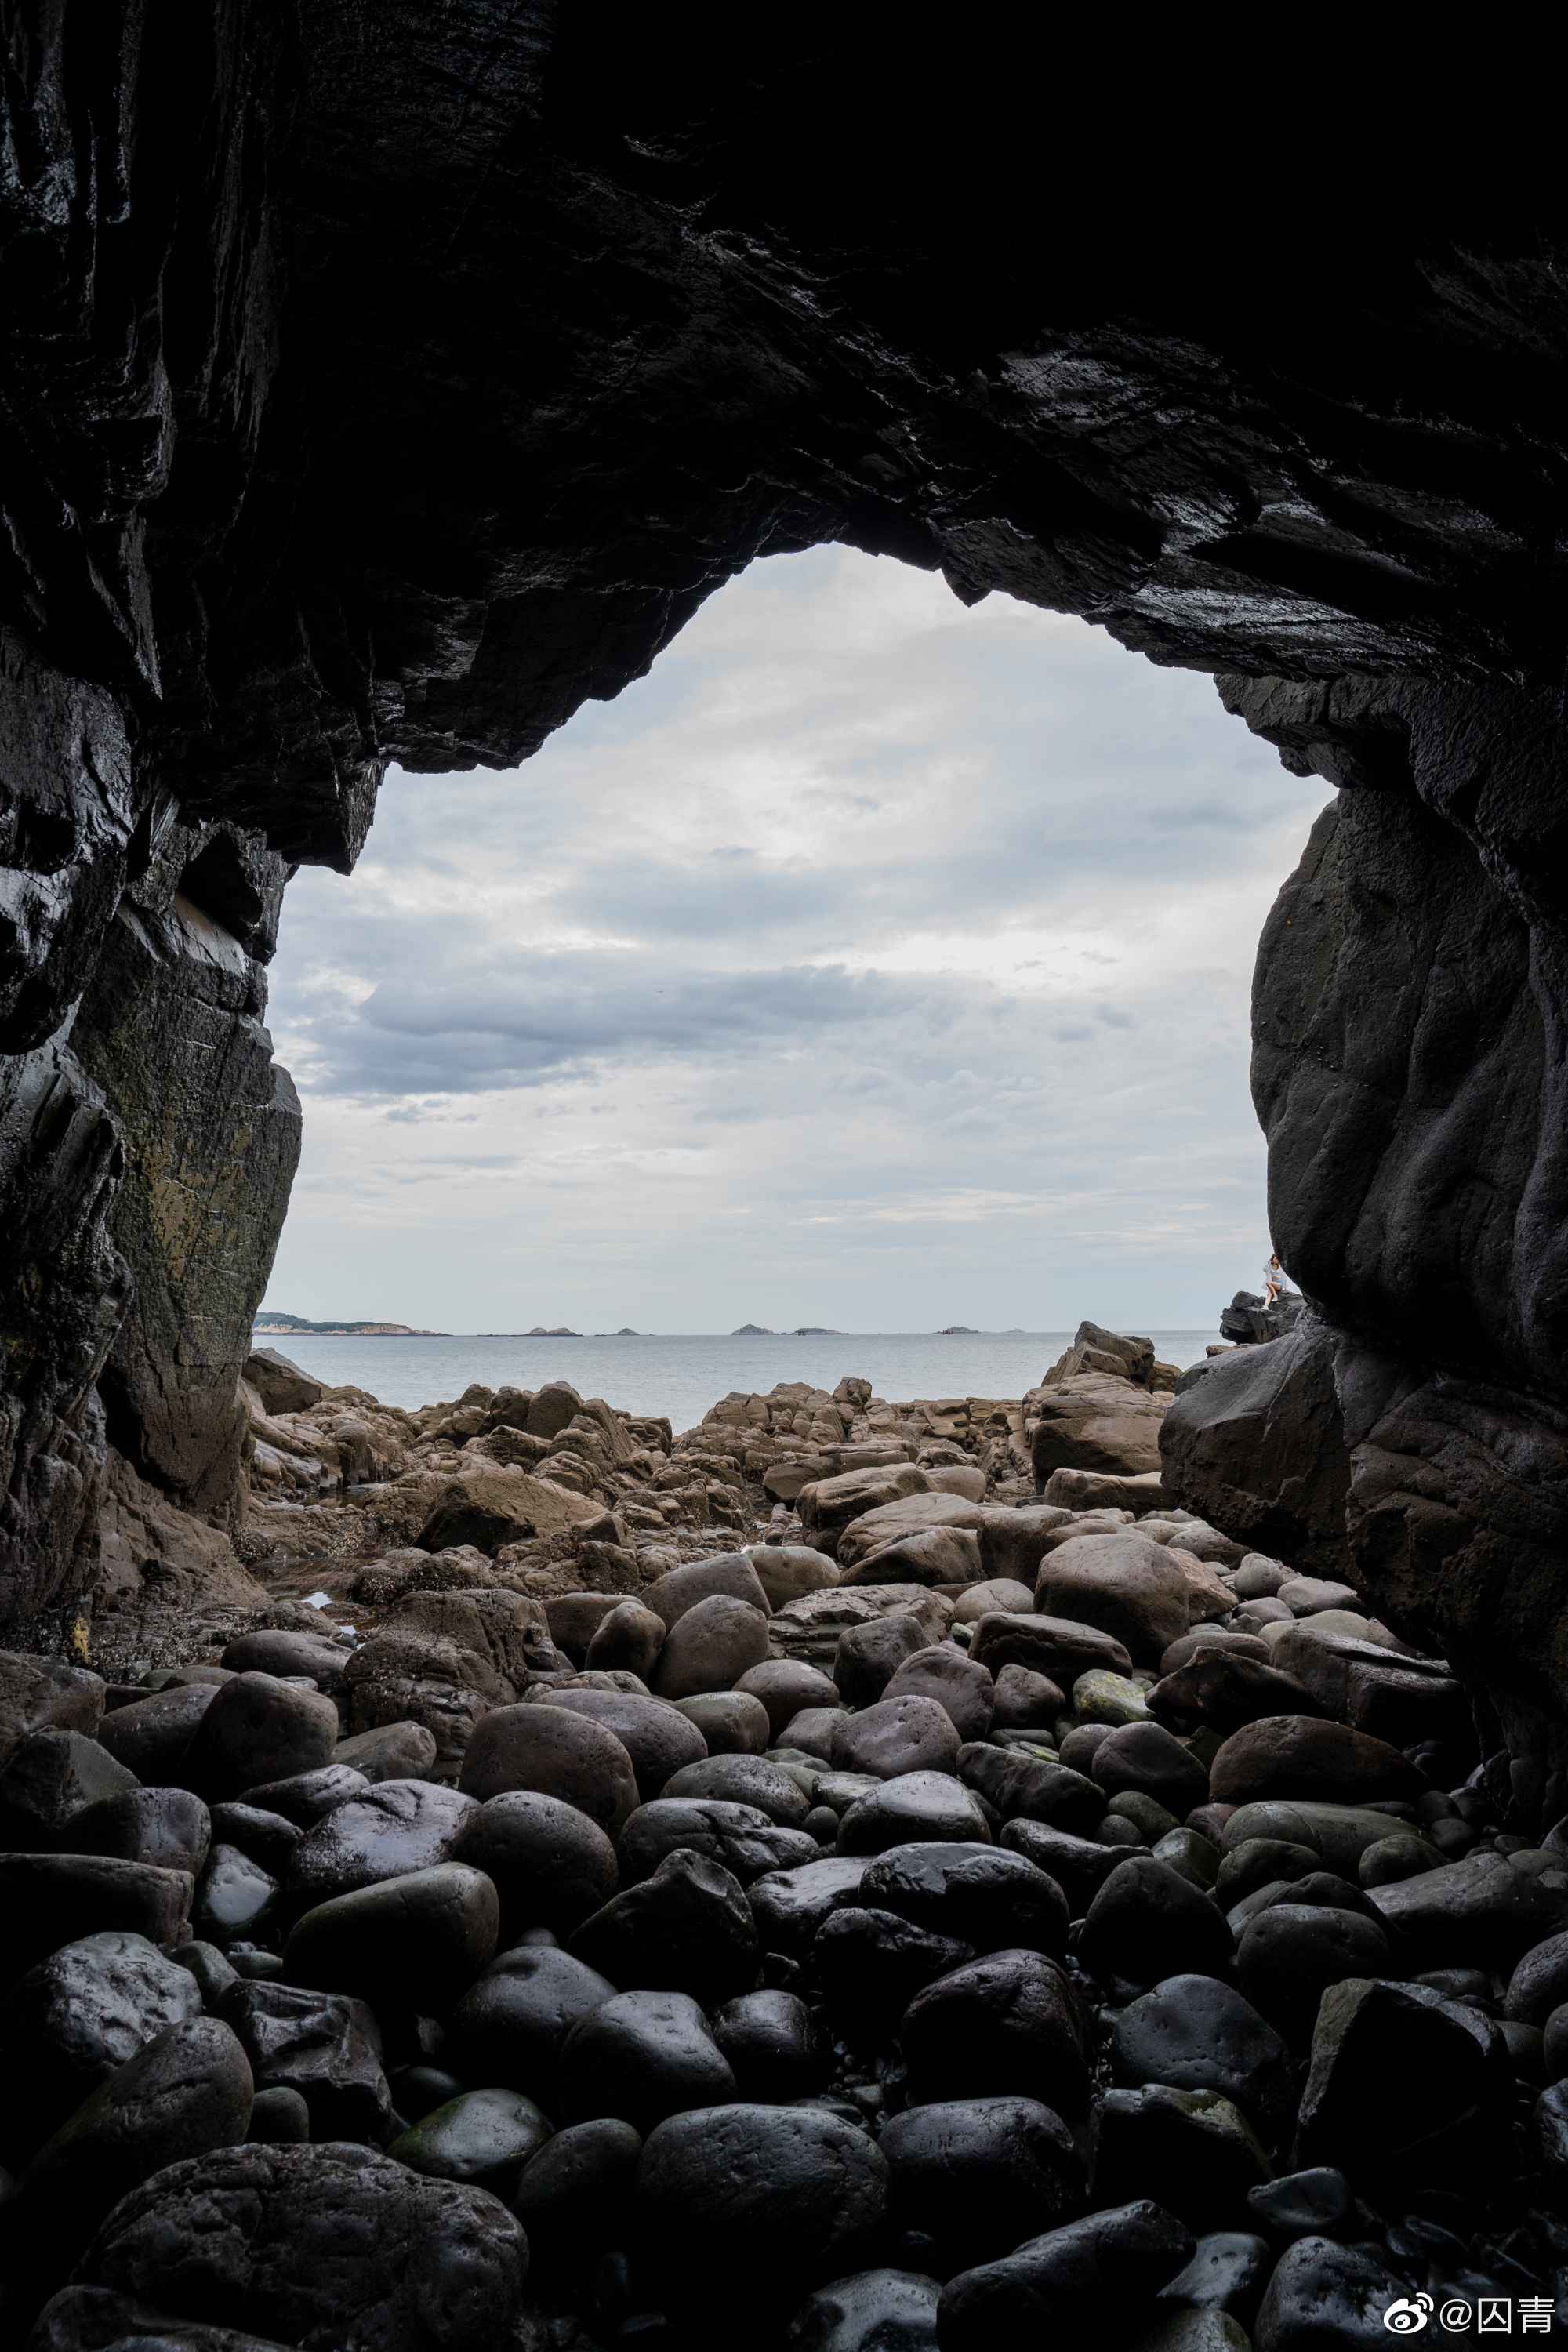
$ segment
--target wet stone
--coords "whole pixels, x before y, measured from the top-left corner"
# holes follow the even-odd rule
[[[266,1674],[244,1673],[219,1686],[196,1726],[180,1764],[177,1779],[211,1802],[238,1797],[261,1785],[314,1771],[328,1765],[337,1742],[339,1721],[336,1706],[321,1693],[287,1684]],[[287,1805],[268,1805],[265,1809],[289,1811]]]
[[[760,1756],[726,1755],[691,1764],[674,1773],[659,1793],[666,1799],[712,1799],[730,1803],[751,1806],[765,1814],[779,1828],[800,1829],[810,1808],[807,1798],[795,1780],[777,1765]]]
[[[960,2273],[947,2283],[938,2312],[942,2352],[1023,2352],[1026,2347],[1094,2342],[1109,2311],[1126,2338],[1159,2316],[1156,2295],[1192,2259],[1194,2239],[1182,2224],[1148,2199],[1091,2215],[1028,2241],[1000,2260]]]
[[[213,1836],[210,1813],[201,1800],[181,1788],[131,1788],[85,1806],[66,1823],[59,1843],[67,1851],[100,1854],[161,1868],[184,1870],[198,1875],[205,1862]]]
[[[1331,2167],[1309,2167],[1249,2191],[1247,2202],[1250,2215],[1274,2243],[1286,2246],[1308,2236],[1340,2237],[1355,2224],[1355,2194],[1344,2175]]]
[[[479,1808],[473,1799],[426,1780],[384,1780],[336,1805],[300,1837],[289,1857],[287,1885],[289,1901],[300,1910],[361,1887],[451,1860],[461,1831]]]
[[[367,2000],[382,2017],[406,2012],[440,2016],[458,2000],[493,1957],[499,1930],[499,1904],[492,1883],[481,1874],[458,1864],[447,1864],[364,1887],[317,1906],[295,1923],[284,1950],[284,1971],[289,1980],[323,1990],[353,1992]]]
[[[910,2098],[918,2102],[1014,2095],[1032,2097],[1068,2117],[1082,2114],[1088,2092],[1083,2029],[1075,1997],[1060,1969],[1039,1954],[1000,1952],[961,1967],[916,1995],[905,2014],[900,2033],[909,2071]]]
[[[941,2292],[936,2279],[910,2271],[887,2268],[854,2273],[809,2295],[794,2316],[784,2340],[785,2352],[937,2352],[937,2309]]]
[[[554,2107],[560,2052],[572,2028],[615,1994],[611,1982],[566,1952],[548,1947],[521,1947],[500,1957],[454,2008],[447,2022],[443,2057],[465,2080],[482,2080],[524,2093],[547,2107]]]
[[[251,1939],[272,1926],[279,1886],[279,1881],[237,1847],[219,1843],[213,1847],[196,1889],[191,1919],[197,1936],[223,1947],[235,1938]]]
[[[467,2182],[490,2190],[510,2204],[523,2168],[549,2139],[552,2127],[542,2109],[525,2095],[501,2088],[468,2091],[434,2110],[388,2145],[387,2154],[415,2171],[433,2178]]]
[[[766,1989],[743,1995],[720,2007],[711,2019],[712,2036],[733,2074],[739,2097],[747,2101],[783,2105],[822,2090],[831,2074],[833,2056],[830,2042],[805,2002],[791,1990]]]
[[[0,2070],[6,2094],[0,2105],[0,2159],[16,2169],[111,2074],[165,2029],[201,2014],[201,1994],[194,1978],[141,1935],[112,1930],[63,1945],[15,1986],[0,2004]]]
[[[1385,2329],[1383,2316],[1394,2301],[1410,2301],[1410,2288],[1376,2253],[1359,2246],[1338,2245],[1325,2238],[1305,2237],[1286,2250],[1266,2290],[1253,2332],[1257,2352],[1313,2352],[1331,2344],[1340,2352],[1373,2352],[1399,2333]]]
[[[1112,2089],[1097,2101],[1090,2120],[1091,2180],[1096,2203],[1113,2204],[1140,2190],[1197,2232],[1225,2227],[1244,2219],[1246,2192],[1269,2179],[1272,2168],[1247,2120],[1230,2101],[1214,2092],[1181,2090],[1160,2083],[1133,2089]]]
[[[605,2117],[567,2126],[550,2138],[526,2163],[510,2203],[528,2235],[535,2271],[549,2276],[579,2267],[598,2252],[627,2242],[637,2165],[644,2141],[635,2127],[618,2118]]]
[[[893,1849],[872,1861],[861,1884],[860,1899],[865,1906],[890,1912],[930,1932],[955,1938],[981,1954],[1005,1948],[1028,1948],[1063,1958],[1067,1947],[1069,1908],[1058,1885],[1023,1854],[989,1846],[913,1843]]]
[[[626,1990],[682,1990],[707,2003],[723,2001],[752,1988],[761,1955],[756,1926],[741,1884],[719,1864],[684,1848],[665,1856],[649,1878],[622,1892],[574,1930],[569,1948],[572,1953]]]
[[[1268,2242],[1247,2230],[1209,2233],[1199,2238],[1191,2262],[1159,2293],[1158,2304],[1192,2311],[1226,2313],[1246,2327],[1250,2327],[1276,2260]]]
[[[1075,2141],[1058,2116],[1036,2099],[1003,2095],[918,2105],[889,2119],[879,2142],[891,2169],[897,2209],[902,2222],[930,2237],[941,2276],[992,2260],[1073,2218],[1087,2201],[1083,2167]]]
[[[1295,2118],[1296,2084],[1289,2051],[1280,2036],[1237,1990],[1209,1975],[1182,1973],[1123,2009],[1111,2033],[1111,2059],[1116,2083],[1130,2087],[1159,2083],[1177,2090],[1216,2092],[1239,2108],[1268,2143],[1287,2137]]]
[[[1084,1917],[1097,1892],[1119,1864],[1122,1856],[1101,1843],[1020,1817],[1005,1822],[1001,1834],[1001,1846],[1026,1858],[1063,1889],[1072,1919]]]
[[[856,1801],[840,1819],[837,1848],[840,1855],[879,1854],[894,1846],[923,1841],[990,1843],[987,1820],[973,1793],[945,1773],[923,1770],[907,1773],[885,1781],[879,1789]]]
[[[33,2157],[16,2195],[0,2210],[0,2241],[12,2283],[25,2295],[35,2278],[52,2285],[86,2247],[99,2227],[122,2198],[164,2168],[244,2140],[255,2089],[248,2064],[234,2032],[222,2021],[200,2016],[164,2029],[100,2084]]]
[[[762,1701],[739,1689],[701,1695],[679,1701],[679,1709],[700,1731],[709,1754],[761,1754],[773,1737],[769,1715]]]
[[[358,2140],[379,2144],[389,2124],[393,2103],[383,2069],[381,2033],[374,2015],[363,2001],[342,1993],[326,1993],[279,1982],[243,1982],[224,2000],[223,2016],[240,2039],[258,2089],[289,2091],[303,2098],[311,2121],[311,2137],[319,2141]]]
[[[521,2292],[528,2255],[521,2228],[494,2198],[468,2185],[426,2179],[368,2148],[338,2145],[226,2147],[159,2174],[124,2200],[93,2245],[83,2267],[85,2284],[110,2285],[174,2317],[199,2318],[214,2309],[273,2345],[411,2347],[430,2342],[433,2281],[448,2342],[468,2348],[504,2342]]]
[[[575,1806],[537,1790],[512,1790],[491,1798],[465,1817],[454,1838],[451,1858],[484,1873],[495,1885],[500,1907],[500,1939],[504,1945],[526,1928],[540,1925],[565,1936],[616,1893],[621,1881],[615,1847],[605,1831]]]
[[[285,1816],[236,1801],[215,1805],[211,1816],[214,1839],[225,1845],[235,1848],[279,1881],[284,1877],[292,1851],[305,1832]]]
[[[258,2091],[253,2103],[247,2137],[248,2143],[304,2144],[311,2138],[310,2110],[303,2097],[296,2091],[282,2086]]]
[[[645,2137],[668,2117],[719,2106],[736,2098],[735,2081],[698,2002],[682,1992],[631,1991],[603,2001],[572,2027],[561,2049],[558,2071],[560,2113],[568,2124],[615,2116],[632,2125]]]
[[[831,1914],[819,1929],[812,1948],[812,1964],[831,2015],[849,2032],[891,2032],[914,1994],[975,1957],[969,1945],[922,1930],[889,1912],[862,1907],[845,1907]]]
[[[1126,1858],[1109,1876],[1091,1904],[1080,1935],[1079,1951],[1083,1963],[1108,1982],[1142,1990],[1173,1977],[1227,1970],[1235,1943],[1226,1920],[1210,1899],[1150,1854]]]
[[[816,1842],[808,1829],[780,1829],[758,1808],[710,1799],[663,1799],[640,1806],[623,1832],[618,1853],[622,1881],[629,1885],[651,1876],[667,1856],[682,1847],[718,1862],[745,1887],[763,1874],[816,1859]],[[831,1815],[833,1837],[837,1835],[837,1815]]]
[[[1237,1954],[1237,1976],[1245,1995],[1294,2049],[1304,2052],[1311,2040],[1321,1997],[1330,1987],[1353,1978],[1395,1977],[1403,1973],[1384,1933],[1373,1922],[1349,1911],[1286,1902],[1271,1906],[1248,1923]]]
[[[659,2286],[663,2307],[714,2315],[752,2293],[762,2276],[784,2311],[817,2285],[863,2267],[881,2242],[889,2207],[889,2172],[886,2160],[868,2135],[821,2109],[732,2104],[708,2113],[676,2114],[651,2132],[638,2164],[635,2211],[638,2251]]]
[[[658,1796],[666,1782],[685,1766],[701,1761],[709,1752],[700,1727],[677,1706],[665,1704],[661,1699],[626,1693],[568,1687],[541,1694],[538,1704],[574,1714],[602,1726],[621,1742],[631,1760],[639,1798],[643,1801]]]
[[[371,1784],[365,1775],[337,1760],[321,1768],[245,1789],[242,1800],[248,1806],[284,1816],[305,1832],[322,1821],[339,1806],[367,1795]]]

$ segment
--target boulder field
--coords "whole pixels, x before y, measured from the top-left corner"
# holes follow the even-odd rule
[[[1146,1347],[1085,1326],[1073,1352],[1025,1400],[883,1407],[866,1385],[725,1401],[683,1440],[557,1391],[484,1392],[409,1421],[415,1478],[433,1441],[459,1454],[410,1541],[358,1561],[254,1559],[275,1590],[322,1574],[337,1592],[245,1612],[182,1662],[114,1680],[78,1662],[0,1653],[0,2326],[26,2351],[626,2352],[997,2352],[1091,2341],[1168,2352],[1297,2352],[1383,2342],[1423,2294],[1556,2317],[1568,2278],[1568,1823],[1512,1834],[1506,1757],[1482,1756],[1460,1681],[1377,1618],[1357,1588],[1267,1555],[1177,1504],[1137,1459],[1177,1379]],[[537,1465],[576,1452],[591,1517],[487,1549],[451,1514],[535,1416],[575,1441],[505,1480],[574,1493]],[[727,1519],[660,1510],[659,1462],[730,1467]]]

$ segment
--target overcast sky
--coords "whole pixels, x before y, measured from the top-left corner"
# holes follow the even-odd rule
[[[1247,997],[1258,932],[1329,788],[1289,777],[1195,674],[1156,668],[1087,625],[994,596],[967,611],[936,577],[841,548],[760,562],[710,600],[642,682],[583,711],[518,772],[436,778],[388,773],[369,845],[352,878],[307,868],[289,887],[272,983],[271,1028],[305,1101],[305,1153],[267,1304],[310,1317],[384,1318],[450,1329],[726,1330],[743,1322],[873,1330],[1071,1327],[1082,1316],[1140,1329],[1208,1326],[1267,1254],[1262,1146],[1247,1092]]]

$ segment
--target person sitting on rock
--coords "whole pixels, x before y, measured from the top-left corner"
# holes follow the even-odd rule
[[[1265,1309],[1272,1308],[1284,1289],[1286,1277],[1277,1253],[1271,1253],[1263,1268],[1265,1286]]]

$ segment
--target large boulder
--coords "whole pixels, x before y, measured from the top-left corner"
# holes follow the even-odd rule
[[[502,2085],[553,2107],[557,2099],[560,2054],[572,2029],[614,1996],[616,1988],[583,1961],[556,1948],[523,1946],[500,1956],[468,1990],[447,2017],[442,2056],[468,2082]]]
[[[931,1483],[924,1471],[908,1463],[876,1465],[835,1475],[808,1484],[801,1489],[795,1504],[807,1535],[836,1534],[864,1513],[910,1496],[930,1494]]]
[[[773,1605],[759,1573],[754,1557],[738,1551],[688,1564],[663,1573],[640,1594],[642,1604],[663,1621],[668,1633],[696,1605],[716,1596],[737,1599],[768,1616]]]
[[[493,1707],[510,1706],[516,1696],[514,1685],[484,1656],[445,1635],[410,1626],[399,1629],[394,1622],[387,1630],[374,1633],[350,1658],[343,1685],[350,1730],[356,1736],[412,1721],[433,1738],[437,1759],[447,1765],[462,1759],[477,1726]]]
[[[79,2274],[85,2284],[110,2286],[176,2318],[220,2319],[278,2344],[342,2352],[384,2352],[439,2343],[442,2352],[489,2352],[508,2332],[527,2269],[527,2246],[521,2227],[493,2195],[472,2187],[423,2177],[368,2147],[342,2145],[228,2147],[172,2166],[124,2198],[85,2255]]]
[[[1370,1899],[1415,1969],[1470,1968],[1511,1971],[1531,1948],[1568,1928],[1568,1874],[1538,1874],[1515,1869],[1500,1855],[1484,1849],[1455,1863],[1403,1881],[1370,1889]]]
[[[1241,2111],[1268,2144],[1287,2138],[1295,2118],[1297,2086],[1289,2051],[1279,2033],[1237,1990],[1211,1974],[1184,1973],[1173,1976],[1121,2011],[1112,2032],[1110,2055],[1116,2084],[1135,2088],[1155,2083],[1176,2090],[1215,2093]]]
[[[633,1990],[601,2000],[572,2026],[561,2046],[559,2061],[559,2110],[570,2124],[614,2116],[646,2135],[671,2116],[701,2122],[694,2111],[716,2108],[735,2097],[734,2078],[697,2000],[682,1991]]]
[[[245,2051],[258,2092],[289,2089],[305,2101],[312,2137],[320,2141],[347,2139],[380,2142],[393,2115],[391,2094],[383,2070],[381,2032],[374,2014],[365,2001],[345,1993],[332,1993],[277,1981],[241,1981],[230,1988],[224,2000],[224,2014]]]
[[[85,1669],[0,1649],[0,1769],[25,1738],[42,1729],[75,1730],[95,1738],[104,1713],[106,1686],[102,1677]]]
[[[598,1515],[600,1504],[545,1477],[515,1471],[508,1475],[481,1475],[456,1479],[440,1490],[415,1541],[418,1548],[433,1554],[452,1547],[469,1546],[491,1556],[509,1544],[534,1537],[558,1534]]]
[[[462,1820],[451,1845],[450,1857],[485,1874],[495,1886],[500,1908],[500,1942],[507,1945],[529,1927],[545,1927],[563,1937],[618,1890],[616,1851],[605,1831],[578,1806],[535,1790],[513,1790],[486,1800]]]
[[[284,1954],[284,1977],[289,1983],[362,1996],[383,2016],[443,2015],[489,1964],[498,1940],[500,1910],[496,1889],[486,1875],[461,1864],[447,1863],[361,1888],[318,1905],[300,1917],[289,1933]]]
[[[709,2005],[736,1997],[754,1985],[759,1959],[758,1932],[742,1885],[721,1864],[687,1848],[667,1853],[650,1875],[623,1891],[577,1928],[571,1940],[571,1953],[625,1990],[680,1990]]]
[[[671,2117],[651,2132],[638,2163],[635,2208],[637,2244],[668,2307],[715,2314],[744,2307],[763,2277],[775,2309],[787,2312],[814,2286],[864,2266],[880,2242],[890,2205],[889,2163],[868,2135],[818,2107],[789,2108],[738,2104]]]
[[[624,1692],[570,1687],[540,1692],[533,1704],[561,1708],[602,1726],[621,1742],[629,1755],[640,1799],[654,1798],[672,1776],[685,1766],[703,1760],[710,1750],[700,1728],[675,1706],[658,1698]]]
[[[1108,1473],[1119,1476],[1135,1476],[1161,1471],[1160,1435],[1164,1409],[1149,1393],[1115,1371],[1088,1370],[1071,1376],[1058,1386],[1047,1388],[1032,1400],[1037,1418],[1029,1438],[1030,1456],[1037,1488],[1044,1488],[1054,1472],[1066,1468]]]
[[[1515,2099],[1514,2071],[1503,2033],[1487,2016],[1425,1985],[1350,1980],[1323,1991],[1311,2040],[1311,2065],[1299,2110],[1299,2162],[1338,2168],[1370,2198],[1397,2198],[1434,2188],[1463,2188],[1493,2179],[1507,2162],[1506,2134]]]
[[[535,1705],[514,1705],[495,1709],[479,1725],[465,1754],[458,1783],[463,1792],[484,1801],[513,1790],[535,1790],[573,1804],[616,1838],[638,1801],[633,1761],[624,1743],[605,1727],[574,1711]]]
[[[952,1529],[977,1533],[984,1519],[982,1507],[961,1496],[933,1491],[909,1495],[880,1505],[856,1517],[840,1534],[837,1548],[838,1567],[847,1578],[879,1552],[931,1529]],[[980,1571],[980,1558],[977,1542],[963,1555],[972,1562],[971,1578]],[[942,1580],[921,1578],[920,1582]]]
[[[0,1849],[58,1851],[68,1840],[69,1823],[87,1808],[139,1787],[138,1777],[96,1741],[81,1732],[51,1728],[35,1732],[19,1744],[0,1775]]]
[[[186,1750],[202,1719],[222,1686],[213,1682],[171,1686],[104,1714],[97,1730],[100,1744],[144,1784],[169,1781],[179,1774]]]
[[[531,1675],[553,1671],[560,1664],[552,1643],[546,1613],[541,1601],[502,1588],[427,1591],[414,1587],[398,1599],[384,1620],[385,1630],[447,1639],[464,1652],[482,1658],[499,1678],[521,1692]]]
[[[332,1701],[321,1694],[258,1672],[244,1672],[220,1685],[196,1727],[183,1759],[178,1778],[203,1797],[215,1801],[236,1797],[257,1785],[318,1769],[330,1762],[337,1741],[340,1717]]]
[[[895,1672],[883,1691],[884,1702],[914,1696],[932,1700],[949,1715],[961,1742],[985,1738],[991,1728],[995,1705],[995,1684],[991,1673],[950,1644],[932,1644],[907,1658]]]
[[[1135,1662],[1155,1664],[1167,1647],[1189,1629],[1190,1612],[1186,1579],[1167,1549],[1131,1530],[1071,1537],[1043,1558],[1036,1583],[1036,1610],[1043,1615],[1096,1625],[1117,1639]]]
[[[769,1658],[768,1617],[748,1601],[724,1593],[713,1593],[687,1609],[667,1633],[654,1674],[652,1687],[658,1697],[673,1701],[701,1693],[729,1690],[743,1673]]]
[[[409,1780],[384,1781],[331,1810],[291,1846],[286,1884],[290,1900],[299,1910],[372,1884],[442,1864],[453,1857],[458,1838],[468,1819],[479,1810],[476,1801],[438,1784]]]
[[[6,2094],[0,2105],[0,2161],[15,2170],[103,2081],[166,2028],[191,2021],[203,2011],[196,1979],[141,1935],[110,1930],[65,1944],[31,1969],[0,2002],[0,2074]]]
[[[858,1712],[837,1715],[832,1721],[831,1760],[837,1769],[891,1780],[901,1774],[921,1771],[953,1772],[962,1743],[950,1713],[931,1696],[910,1693],[885,1697]]]
[[[250,2068],[236,2034],[219,2020],[200,2016],[166,2027],[105,2079],[34,2155],[16,2193],[0,2210],[0,2238],[14,2284],[54,2281],[84,2249],[118,2201],[167,2168],[238,2142],[248,2126],[254,2093]]]
[[[1185,1507],[1248,1543],[1254,1550],[1331,1576],[1342,1576],[1352,1563],[1345,1529],[1352,1466],[1333,1373],[1336,1336],[1306,1318],[1284,1337],[1212,1360],[1203,1377],[1174,1398],[1160,1429],[1161,1466],[1166,1486]]]
[[[943,2352],[1026,2352],[1026,2347],[1105,2342],[1105,2314],[1114,2314],[1115,2340],[1130,2341],[1153,2320],[1157,2292],[1183,2268],[1194,2253],[1194,2236],[1174,2216],[1147,2198],[1099,2212],[1025,2242],[1005,2257],[959,2273],[947,2282],[939,2307],[939,2339]]]
[[[910,2096],[917,2103],[1015,2095],[1029,2097],[1069,2116],[1081,2114],[1089,2089],[1083,2021],[1068,1981],[1056,1963],[1033,1951],[1011,1949],[976,1959],[940,1979],[913,1998],[899,2032],[909,2069]]]
[[[156,1867],[200,1873],[214,1834],[211,1811],[201,1800],[184,1789],[134,1787],[86,1806],[68,1822],[60,1843],[66,1850],[147,1864]]]
[[[622,1881],[629,1887],[651,1876],[668,1854],[683,1849],[718,1863],[744,1887],[764,1874],[817,1859],[821,1849],[806,1831],[778,1826],[758,1807],[715,1799],[664,1798],[639,1806],[622,1833],[618,1855]]]
[[[1430,1790],[1426,1775],[1395,1748],[1339,1723],[1296,1715],[1261,1717],[1231,1735],[1215,1754],[1208,1775],[1212,1801],[1231,1804],[1300,1800],[1355,1806],[1372,1799],[1414,1801]]]
[[[1017,1665],[1048,1678],[1066,1691],[1084,1673],[1100,1670],[1129,1675],[1133,1661],[1121,1639],[1094,1624],[1037,1613],[998,1612],[981,1617],[970,1644],[969,1656],[998,1676],[1007,1665]]]

